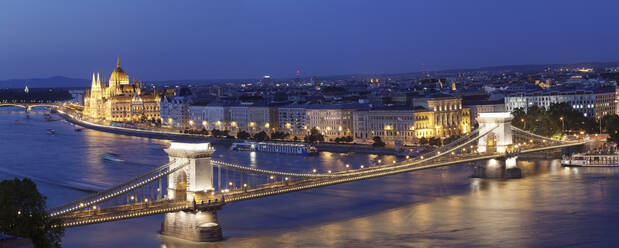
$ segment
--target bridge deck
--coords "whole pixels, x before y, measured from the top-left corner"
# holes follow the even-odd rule
[[[63,225],[67,227],[98,223],[178,211],[185,211],[217,209],[226,203],[246,200],[332,185],[408,172],[457,164],[497,158],[541,151],[581,145],[588,143],[587,141],[549,145],[539,144],[522,145],[518,152],[511,154],[493,152],[481,153],[469,153],[455,154],[453,149],[461,149],[463,146],[455,147],[443,156],[436,155],[426,159],[420,158],[410,159],[399,163],[335,173],[328,177],[311,177],[299,180],[274,182],[251,187],[237,188],[225,193],[197,193],[195,197],[197,204],[189,201],[160,200],[152,202],[122,205],[108,208],[81,210],[59,216],[63,221]]]

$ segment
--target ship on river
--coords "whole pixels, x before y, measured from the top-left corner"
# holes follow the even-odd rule
[[[232,150],[237,151],[252,151],[263,152],[282,153],[287,154],[310,155],[314,155],[318,153],[318,151],[316,147],[304,144],[286,143],[279,143],[257,142],[252,142],[244,141],[246,142],[233,143]]]

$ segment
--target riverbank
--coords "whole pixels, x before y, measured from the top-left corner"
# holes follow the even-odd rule
[[[110,126],[93,123],[77,119],[73,116],[61,110],[56,110],[56,114],[62,117],[69,122],[82,127],[99,131],[131,136],[159,139],[165,139],[177,141],[198,141],[207,142],[215,144],[230,145],[235,142],[239,142],[242,140],[223,138],[206,137],[202,135],[179,133],[147,130]],[[378,147],[374,147],[370,145],[352,144],[328,144],[323,143],[319,144],[313,144],[320,151],[324,151],[340,153],[347,153],[351,152],[382,155],[401,155],[400,153],[391,148]]]

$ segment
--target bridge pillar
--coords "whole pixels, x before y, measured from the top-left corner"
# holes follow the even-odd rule
[[[168,183],[167,198],[179,201],[200,202],[202,199],[195,199],[200,195],[207,195],[208,192],[214,190],[213,183],[213,168],[211,164],[211,156],[214,150],[209,143],[194,144],[173,142],[168,149],[164,149],[169,156],[170,160],[175,162],[170,165],[170,170],[186,165],[168,176]],[[216,209],[202,210],[197,209],[192,211],[183,211],[166,213],[161,229],[162,235],[168,235],[183,239],[199,242],[218,241],[223,239],[222,232],[217,220]]]
[[[479,131],[480,135],[492,130],[488,135],[482,136],[478,141],[478,152],[482,153],[487,151],[488,139],[491,135],[495,137],[495,141],[496,151],[502,153],[508,150],[508,149],[512,144],[512,138],[511,121],[514,117],[508,112],[498,112],[494,113],[480,113],[477,119],[479,126]],[[495,129],[493,128],[498,127]]]
[[[473,177],[476,178],[499,179],[513,179],[522,178],[522,174],[521,169],[517,167],[517,156],[500,159],[491,159],[477,162],[473,170]]]

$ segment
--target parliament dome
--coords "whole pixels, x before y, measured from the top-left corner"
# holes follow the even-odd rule
[[[109,79],[109,84],[110,86],[119,85],[125,85],[129,84],[129,78],[126,72],[120,67],[120,63],[118,58],[117,62],[117,66],[112,73]]]

